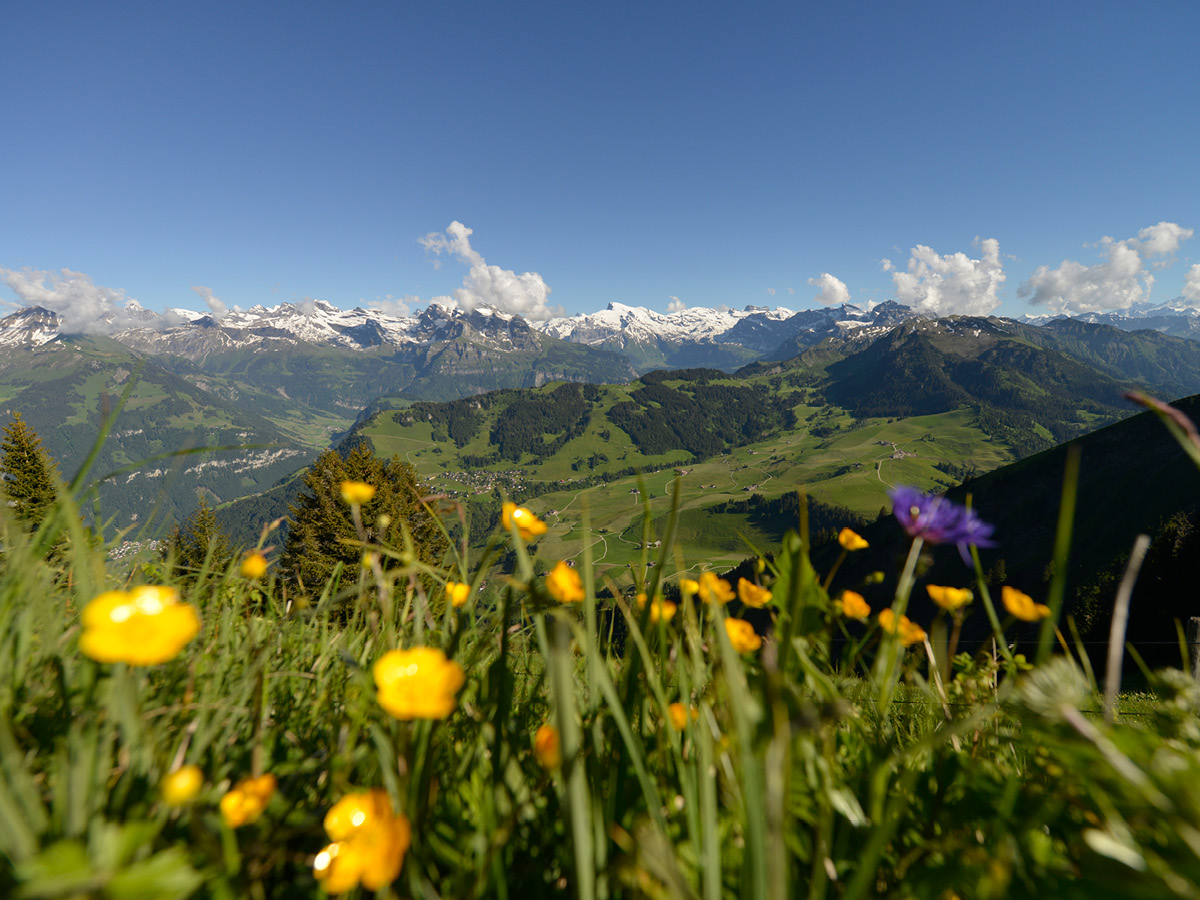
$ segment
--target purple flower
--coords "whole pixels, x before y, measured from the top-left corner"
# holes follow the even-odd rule
[[[968,552],[968,546],[993,547],[997,545],[990,539],[995,527],[981,520],[974,511],[949,501],[940,495],[930,496],[910,487],[898,487],[891,492],[895,516],[910,537],[919,537],[931,544],[955,544],[965,563],[971,564]]]

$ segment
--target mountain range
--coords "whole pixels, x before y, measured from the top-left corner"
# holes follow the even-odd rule
[[[130,302],[105,334],[81,334],[52,310],[28,307],[0,320],[0,410],[22,410],[70,476],[90,446],[106,405],[111,406],[135,372],[139,378],[98,466],[116,471],[167,450],[224,445],[270,445],[270,455],[254,457],[232,451],[198,457],[191,462],[229,460],[220,467],[230,478],[208,479],[203,468],[175,478],[169,490],[107,485],[101,495],[123,525],[158,505],[167,519],[188,511],[202,485],[215,504],[261,490],[382,409],[565,381],[620,385],[654,368],[743,369],[744,376],[799,379],[830,404],[857,417],[922,415],[963,407],[974,408],[984,430],[1021,457],[1123,415],[1117,398],[1124,387],[1144,387],[1169,398],[1200,390],[1200,343],[1186,338],[1200,334],[1194,311],[1167,306],[1135,308],[1120,316],[1044,317],[1027,323],[997,318],[920,316],[891,301],[865,309],[849,305],[818,310],[692,308],[669,314],[614,303],[599,313],[534,323],[490,309],[463,310],[434,305],[407,317],[370,309],[341,310],[319,300],[210,315],[175,309],[161,316]],[[132,486],[147,478],[132,471],[121,475]]]

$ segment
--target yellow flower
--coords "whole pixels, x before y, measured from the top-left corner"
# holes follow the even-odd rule
[[[841,547],[847,551],[855,551],[866,549],[870,544],[853,530],[848,527],[844,527],[840,532],[838,536],[838,541]]]
[[[440,649],[428,647],[415,647],[408,650],[390,650],[374,664],[373,673],[378,689],[377,699],[381,706],[396,719],[406,720],[418,718],[441,719],[450,715],[457,706],[456,694],[465,681],[465,673],[457,663],[447,659]]]
[[[219,803],[220,811],[225,822],[231,828],[237,828],[254,822],[261,816],[276,788],[275,775],[265,774],[254,778],[244,779],[222,797]]]
[[[1005,584],[1002,589],[1002,601],[1008,612],[1018,619],[1031,622],[1046,618],[1050,613],[1049,607],[1043,604],[1037,603],[1028,595]]]
[[[370,501],[376,493],[376,487],[364,482],[347,480],[341,482],[340,487],[342,499],[349,504],[362,505]]]
[[[100,662],[123,662],[136,666],[157,665],[173,658],[199,633],[200,623],[195,606],[178,603],[178,592],[173,588],[162,586],[140,586],[127,591],[110,591],[100,594],[85,607],[82,614],[83,633],[80,639],[80,649],[87,656]]]
[[[547,576],[545,580],[546,586],[551,595],[561,603],[572,603],[581,602],[586,597],[581,577],[576,570],[564,561],[559,561]]]
[[[694,707],[688,707],[680,702],[673,702],[668,707],[668,716],[671,723],[674,728],[679,731],[683,731],[686,727],[689,718],[695,721],[698,717],[698,710]]]
[[[907,647],[924,641],[927,636],[925,631],[906,616],[901,616],[897,627],[895,615],[892,609],[888,608],[880,612],[878,618],[880,627],[885,631],[891,634],[898,633],[901,645]]]
[[[758,636],[751,624],[743,619],[725,619],[725,626],[731,645],[736,652],[747,653],[756,651],[762,646],[762,638]]]
[[[240,567],[240,574],[245,577],[251,579],[259,579],[264,575],[268,567],[268,561],[262,553],[258,552],[251,552],[244,557]]]
[[[505,530],[510,532],[514,524],[522,540],[528,542],[546,533],[548,526],[529,510],[523,507],[518,507],[515,503],[505,502],[502,506],[502,523]]]
[[[650,610],[650,622],[671,621],[677,610],[677,605],[664,599],[659,595],[655,595]],[[636,601],[639,608],[644,609],[647,602],[647,594],[639,592],[636,596]]]
[[[842,593],[840,601],[842,615],[850,618],[864,620],[870,616],[871,609],[862,595],[853,591],[847,590]]]
[[[771,601],[772,597],[771,591],[744,578],[739,578],[737,591],[738,597],[745,606],[756,608],[761,608]]]
[[[460,608],[466,604],[470,595],[470,585],[458,582],[447,582],[445,586],[446,593],[453,607]]]
[[[973,594],[971,589],[932,585],[927,585],[927,591],[930,597],[937,606],[948,611],[955,611],[973,601]]]
[[[540,765],[545,769],[550,770],[558,768],[562,761],[560,736],[558,730],[550,724],[542,724],[537,730],[534,740],[534,753]]]
[[[194,765],[185,765],[163,777],[161,788],[162,798],[168,806],[184,806],[196,797],[204,782],[204,775],[200,768]]]
[[[684,579],[680,581],[681,588],[684,592],[698,596],[702,601],[710,603],[727,603],[736,597],[732,587],[727,580],[719,578],[713,573],[705,571],[701,574],[698,580]]]
[[[397,878],[411,842],[411,825],[405,815],[393,813],[386,792],[379,788],[364,792],[347,794],[327,812],[324,824],[327,833],[333,842],[318,853],[314,861],[314,876],[329,894],[348,892],[360,884],[372,891],[379,891]]]

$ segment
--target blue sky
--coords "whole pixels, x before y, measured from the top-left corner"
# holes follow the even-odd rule
[[[593,311],[612,301],[649,306],[785,305],[797,309],[839,297],[861,302],[900,297],[938,312],[1119,308],[1146,296],[1161,301],[1185,294],[1200,306],[1200,87],[1194,62],[1200,5],[1103,3],[557,3],[24,3],[5,6],[0,71],[5,136],[0,151],[0,302],[69,302],[88,291],[149,306],[205,308],[201,287],[227,307],[319,298],[346,308],[372,303],[411,308],[443,294],[539,315]]]

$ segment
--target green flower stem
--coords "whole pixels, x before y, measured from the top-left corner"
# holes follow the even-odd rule
[[[896,591],[892,608],[896,626],[894,633],[883,632],[874,675],[874,679],[879,695],[877,706],[881,724],[885,721],[899,678],[898,663],[901,657],[899,623],[906,610],[915,581],[915,568],[924,544],[923,538],[918,536],[913,539]]]
[[[847,557],[848,552],[844,547],[828,573],[825,580],[822,585],[824,590],[828,591],[837,572]]]
[[[1015,666],[1015,661],[1009,647],[986,583],[977,549],[974,545],[971,545],[970,550],[976,574],[977,586],[999,648],[1009,664]]]

